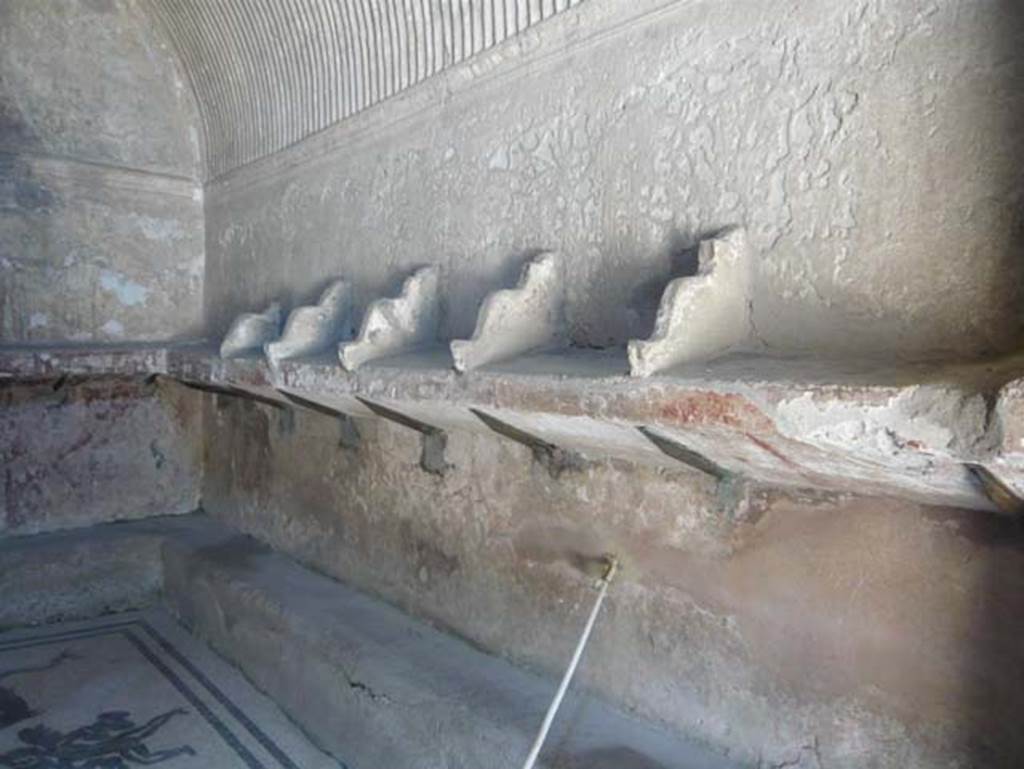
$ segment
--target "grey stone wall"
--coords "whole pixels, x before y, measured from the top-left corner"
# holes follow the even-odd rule
[[[74,0],[38,3],[33,0],[12,0],[0,4],[0,341],[108,341],[194,337],[202,331],[203,221],[198,124],[191,96],[170,49],[136,3],[129,0]]]
[[[769,3],[758,0],[590,0],[284,150],[244,166],[206,161],[218,174],[198,195],[198,124],[252,130],[240,121],[198,120],[153,17],[129,1],[14,2],[0,6],[0,340],[163,338],[193,334],[204,305],[213,337],[239,312],[308,301],[335,275],[354,281],[360,307],[395,288],[414,265],[437,262],[444,269],[445,337],[468,337],[484,294],[513,282],[524,259],[545,247],[561,250],[569,266],[571,335],[578,346],[605,346],[648,335],[664,281],[690,268],[696,239],[729,225],[746,225],[759,258],[752,316],[760,344],[770,351],[822,355],[973,356],[1017,346],[1021,324],[1024,90],[1021,86],[1024,19],[1019,2],[882,1]],[[977,514],[867,499],[775,499],[760,519],[728,521],[707,477],[602,461],[553,477],[526,450],[495,438],[452,433],[444,476],[421,471],[419,436],[379,420],[360,423],[360,444],[334,420],[210,397],[203,443],[203,504],[209,511],[311,564],[520,662],[554,673],[565,662],[592,594],[570,563],[577,548],[616,551],[626,563],[581,674],[582,684],[760,766],[1020,766],[1024,747],[1010,714],[1019,711],[1024,547],[1012,526]],[[142,391],[47,407],[42,389],[27,400],[9,393],[3,419],[4,531],[19,533],[186,508],[196,499],[192,412],[165,411]],[[168,484],[168,444],[177,469]]]
[[[394,290],[412,266],[433,261],[446,269],[446,337],[468,337],[481,299],[491,289],[512,284],[525,257],[548,247],[565,253],[571,275],[569,310],[576,344],[603,346],[650,334],[656,300],[667,279],[686,270],[696,238],[732,224],[746,224],[759,257],[753,317],[758,338],[770,349],[807,354],[920,357],[978,355],[1015,346],[1021,325],[1023,167],[1019,139],[1024,122],[1022,9],[1018,3],[941,1],[925,4],[880,0],[850,4],[828,0],[783,4],[754,1],[584,2],[500,46],[276,155],[224,174],[207,185],[208,308],[214,330],[223,331],[235,313],[264,307],[272,298],[308,302],[331,275],[355,281],[362,303]]]
[[[203,504],[207,511],[322,571],[386,599],[495,653],[555,676],[564,668],[595,594],[574,564],[578,553],[616,552],[624,563],[579,673],[579,683],[641,714],[706,741],[752,766],[924,769],[939,766],[1015,767],[1024,759],[1024,741],[1007,716],[1023,705],[1015,671],[1023,670],[1024,543],[1014,522],[989,515],[875,499],[774,497],[760,517],[729,521],[711,479],[691,470],[668,471],[602,460],[555,478],[521,445],[457,431],[449,434],[445,459],[452,466],[442,477],[420,469],[420,435],[382,420],[359,420],[360,441],[330,417],[299,409],[295,414],[219,395],[207,401]]]
[[[201,418],[195,393],[179,385],[115,378],[78,380],[65,378],[35,383],[0,380],[0,538],[80,527],[103,522],[191,512],[198,507],[201,470]]]
[[[486,292],[513,283],[524,259],[542,249],[558,249],[568,262],[571,335],[577,345],[602,347],[649,335],[664,282],[692,268],[692,246],[700,237],[730,225],[746,225],[758,255],[752,322],[766,351],[826,356],[971,357],[1017,347],[1021,325],[1024,86],[1024,17],[1020,3],[909,2],[587,1],[496,48],[269,157],[217,175],[206,187],[207,309],[211,332],[222,332],[238,312],[310,302],[332,276],[353,280],[359,307],[395,290],[414,265],[441,264],[445,297],[442,337],[467,338]],[[855,767],[1018,766],[1024,745],[1006,717],[1022,705],[1009,671],[1024,669],[1018,637],[1024,549],[1012,526],[977,514],[868,499],[776,499],[761,519],[730,524],[703,476],[602,462],[554,480],[524,449],[493,438],[452,433],[443,478],[420,471],[418,436],[380,421],[362,423],[358,450],[333,420],[220,400],[207,411],[204,504],[209,511],[319,568],[518,661],[554,672],[565,663],[592,595],[568,561],[574,548],[615,550],[627,565],[580,674],[582,684],[760,766]]]

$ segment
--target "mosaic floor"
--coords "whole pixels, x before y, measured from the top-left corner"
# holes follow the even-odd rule
[[[0,769],[126,769],[137,766],[160,765],[162,769],[343,769],[343,765],[316,749],[270,700],[257,692],[238,672],[160,611],[116,615],[99,620],[0,633]]]

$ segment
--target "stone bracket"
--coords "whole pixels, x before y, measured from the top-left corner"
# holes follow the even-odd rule
[[[355,419],[347,414],[341,413],[338,415],[339,433],[339,447],[346,450],[352,451],[356,451],[360,448],[362,440],[362,436]]]
[[[279,391],[289,402],[306,409],[326,416],[335,418],[338,422],[340,431],[339,447],[350,450],[357,450],[361,442],[361,436],[354,418],[346,413],[316,401],[311,400],[286,391]]]
[[[268,360],[272,365],[282,360],[315,355],[329,351],[341,340],[351,336],[352,296],[351,284],[343,280],[335,280],[326,287],[316,305],[299,307],[291,311],[280,339],[264,344],[264,351]]]
[[[766,510],[767,502],[764,495],[750,480],[727,469],[700,453],[687,446],[676,438],[669,438],[646,426],[638,426],[638,431],[667,456],[716,479],[717,485],[716,495],[718,508],[734,521],[744,521],[753,522]]]
[[[645,426],[639,426],[637,430],[664,454],[699,471],[712,476],[720,481],[730,476],[730,472],[720,465],[705,456],[685,445],[677,439],[671,439]]]
[[[496,291],[487,296],[480,308],[474,332],[470,340],[453,340],[450,345],[455,367],[461,373],[487,364],[506,360],[528,352],[564,346],[568,343],[565,315],[565,290],[563,269],[559,255],[550,252],[539,255],[524,266],[516,288]]]
[[[340,411],[315,401],[305,398],[284,390],[278,390],[279,393],[292,404],[323,415],[337,418],[347,415]]]
[[[1011,517],[1021,519],[1024,515],[1024,499],[1012,485],[1005,481],[993,470],[980,463],[969,462],[964,465],[983,492],[992,502],[998,512]]]
[[[436,342],[440,317],[439,296],[439,269],[433,265],[419,269],[406,279],[398,297],[379,299],[373,302],[366,311],[357,339],[340,345],[338,353],[342,366],[352,372],[368,361],[409,351]]]
[[[273,302],[261,313],[246,313],[238,316],[231,325],[220,346],[220,356],[226,359],[240,356],[252,352],[261,352],[266,343],[276,340],[281,332],[282,310],[279,302]]]
[[[179,380],[185,387],[210,394],[248,399],[261,404],[280,410],[286,410],[290,408],[289,403],[237,387],[196,382],[184,380]]]
[[[683,363],[702,360],[749,345],[752,338],[751,311],[753,272],[752,257],[744,229],[735,228],[700,242],[698,271],[695,276],[678,278],[668,284],[661,299],[652,336],[645,340],[629,341],[628,354],[631,376],[645,377]]]
[[[484,425],[497,434],[521,444],[530,449],[536,461],[548,471],[552,478],[557,480],[565,471],[580,471],[586,467],[587,461],[581,454],[557,446],[477,408],[470,408],[469,411],[475,415]]]
[[[361,397],[356,396],[357,400],[378,416],[418,432],[421,436],[421,448],[420,467],[426,472],[437,475],[443,475],[454,466],[447,462],[445,455],[447,440],[447,433],[443,430],[388,407]]]

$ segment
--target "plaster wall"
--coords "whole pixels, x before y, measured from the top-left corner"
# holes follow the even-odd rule
[[[301,409],[291,412],[223,396],[206,397],[203,503],[205,510],[329,575],[351,583],[515,662],[558,675],[577,638],[594,595],[576,567],[579,556],[617,552],[624,562],[579,674],[581,685],[652,719],[694,736],[751,766],[931,768],[939,766],[1016,767],[1024,757],[1024,743],[1008,715],[1022,707],[1020,688],[1024,542],[1014,524],[987,514],[863,498],[771,498],[763,515],[730,521],[712,479],[689,469],[674,471],[601,460],[554,477],[528,450],[510,441],[462,432],[449,433],[443,476],[421,470],[419,433],[381,420],[357,420],[359,438],[335,419]]]
[[[166,339],[197,336],[201,330],[204,241],[198,124],[192,97],[168,46],[135,0],[70,0],[59,2],[11,0],[0,4],[0,341],[103,341]]]
[[[435,262],[443,268],[443,338],[468,338],[485,294],[513,284],[524,260],[544,248],[563,253],[569,277],[568,313],[573,344],[602,347],[649,335],[665,281],[691,269],[696,240],[729,225],[746,225],[757,254],[752,320],[758,344],[769,350],[824,356],[971,357],[1016,347],[1021,325],[1024,86],[1024,19],[1020,3],[906,2],[586,1],[492,49],[270,156],[216,174],[206,185],[207,323],[214,337],[240,312],[312,302],[330,277],[352,280],[359,307],[395,291],[412,267]],[[757,766],[850,767],[1019,766],[1024,744],[1006,716],[1020,708],[1020,625],[1024,546],[1013,527],[981,514],[864,498],[774,498],[761,518],[731,522],[709,477],[604,461],[553,478],[523,447],[491,437],[451,432],[442,476],[420,470],[420,436],[381,420],[360,421],[361,442],[330,418],[217,397],[205,409],[203,508],[330,575],[349,581],[494,651],[553,674],[564,666],[593,595],[571,562],[575,552],[619,552],[626,565],[580,674],[583,685]]]
[[[0,9],[0,341],[152,339],[192,335],[204,309],[212,338],[239,312],[310,301],[334,275],[354,281],[360,307],[395,289],[411,268],[430,261],[444,268],[444,337],[469,337],[483,296],[513,282],[525,257],[548,247],[564,253],[570,275],[569,314],[574,344],[601,347],[648,335],[663,283],[690,268],[697,239],[731,224],[745,224],[759,255],[752,317],[759,344],[770,349],[834,355],[973,356],[1013,346],[1020,330],[1022,163],[1021,6],[1011,2],[827,2],[590,0],[416,86],[263,159],[203,163],[218,174],[199,192],[200,156],[191,99],[151,15],[131,0],[81,0],[60,4],[14,0]],[[420,470],[420,435],[380,420],[359,421],[361,440],[330,418],[223,397],[207,397],[202,432],[193,406],[134,384],[79,385],[65,382],[4,389],[2,536],[193,508],[199,497],[195,436],[202,435],[202,503],[208,511],[310,564],[519,662],[553,673],[563,666],[593,596],[572,563],[575,553],[619,552],[625,563],[580,680],[611,699],[760,766],[850,767],[1019,766],[1024,745],[1008,714],[1019,710],[1024,552],[1019,533],[993,517],[878,500],[775,498],[760,518],[729,521],[710,477],[602,461],[553,476],[527,450],[496,438],[453,432],[441,476]]]
[[[0,538],[81,527],[103,522],[191,512],[198,507],[201,469],[199,396],[179,385],[118,378],[77,380],[66,378],[41,382],[0,382]]]
[[[217,176],[206,186],[208,277],[206,305],[212,334],[224,331],[233,316],[279,298],[290,304],[311,301],[332,275],[354,280],[360,305],[394,291],[414,265],[437,262],[445,270],[446,311],[442,336],[467,338],[486,292],[513,284],[523,260],[538,249],[558,249],[568,261],[571,339],[582,346],[610,346],[650,334],[658,297],[667,280],[692,268],[689,249],[700,236],[736,223],[748,226],[758,256],[752,323],[762,346],[808,354],[917,357],[975,356],[1012,347],[1019,337],[1024,263],[1021,205],[1024,186],[1019,137],[1024,126],[1024,10],[1016,2],[796,2],[629,1],[584,2],[471,60],[274,155]]]

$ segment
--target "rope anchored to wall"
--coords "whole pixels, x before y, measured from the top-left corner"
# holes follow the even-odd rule
[[[521,769],[532,769],[542,748],[555,717],[582,656],[611,583],[618,569],[618,558],[610,555],[604,560],[605,568],[604,573],[597,585],[599,593],[563,678],[551,703],[529,754]]]

